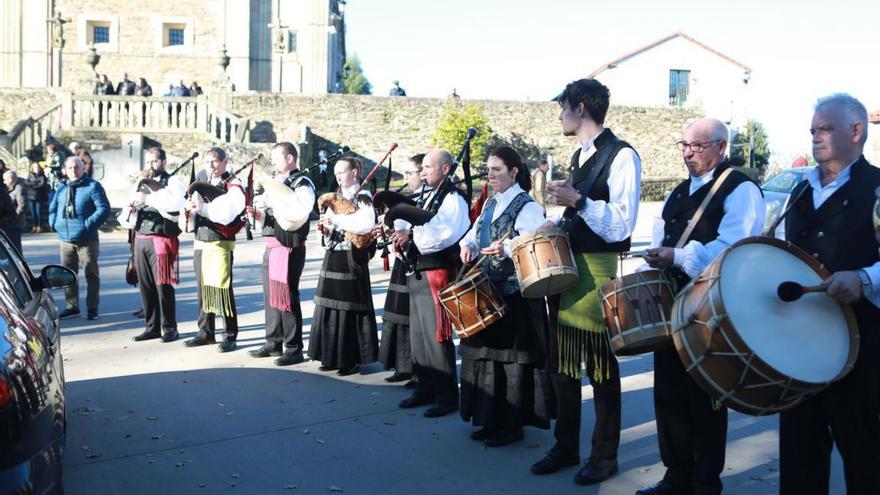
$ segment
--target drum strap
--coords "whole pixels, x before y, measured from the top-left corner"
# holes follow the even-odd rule
[[[730,175],[732,168],[727,168],[719,176],[693,216],[689,221],[687,227],[679,239],[675,246],[676,250],[682,248],[686,243],[702,216],[709,203],[720,188],[726,178]]]

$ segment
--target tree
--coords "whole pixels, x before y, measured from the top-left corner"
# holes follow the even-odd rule
[[[486,158],[487,148],[492,132],[482,107],[477,104],[454,102],[449,102],[445,106],[436,127],[432,141],[434,145],[455,154],[462,148],[467,130],[472,127],[477,130],[477,135],[471,141],[471,158],[473,168],[482,169]]]
[[[347,58],[343,71],[342,81],[343,87],[343,93],[348,94],[358,94],[367,95],[371,94],[372,85],[364,75],[360,60],[355,54]]]
[[[760,170],[765,169],[769,163],[770,156],[770,152],[767,134],[762,124],[755,120],[749,120],[745,129],[737,133],[731,144],[731,149],[730,156],[733,161],[741,163],[746,166],[750,164]]]

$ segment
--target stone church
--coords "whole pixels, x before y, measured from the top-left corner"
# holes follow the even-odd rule
[[[345,0],[3,0],[0,4],[0,87],[13,88],[58,87],[77,91],[90,90],[96,73],[106,74],[115,85],[126,72],[132,80],[143,77],[152,85],[155,96],[165,93],[170,82],[182,79],[187,85],[196,80],[203,86],[221,85],[241,91],[268,91],[314,95],[340,92],[345,56]]]

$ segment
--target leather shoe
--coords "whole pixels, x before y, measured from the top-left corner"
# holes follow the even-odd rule
[[[413,376],[408,373],[403,373],[395,372],[395,373],[385,378],[384,377],[384,381],[390,383],[394,383],[408,380]]]
[[[335,367],[326,365],[322,365],[318,367],[319,371],[325,372],[337,370]]]
[[[449,414],[458,410],[458,405],[449,405],[435,404],[430,407],[424,411],[423,416],[427,418],[431,418],[440,417]]]
[[[581,485],[589,485],[599,483],[609,478],[618,472],[618,464],[616,459],[596,459],[591,457],[587,461],[585,465],[579,470],[574,479],[575,483]]]
[[[418,382],[415,378],[409,380],[406,384],[404,384],[403,388],[411,390],[415,390],[417,386]]]
[[[207,345],[216,343],[216,339],[213,335],[207,336],[198,335],[187,341],[183,344],[187,347],[195,347]]]
[[[218,352],[223,353],[230,352],[236,349],[236,342],[231,340],[224,340],[218,345],[217,350]]]
[[[579,456],[575,454],[568,454],[555,446],[548,452],[545,457],[531,466],[531,473],[538,475],[544,475],[553,473],[563,468],[578,465],[580,462]]]
[[[164,333],[161,337],[162,342],[165,343],[169,343],[174,341],[178,339],[179,337],[179,333],[176,328],[172,330],[172,331]]]
[[[65,319],[79,316],[80,314],[80,310],[76,308],[68,308],[63,311],[59,314],[59,318],[61,319]]]
[[[161,338],[161,336],[159,333],[150,332],[146,330],[143,332],[133,337],[132,336],[132,340],[137,342]]]
[[[360,368],[358,364],[345,368],[341,368],[337,371],[337,375],[342,376],[347,376],[359,373]]]
[[[499,431],[497,434],[488,439],[483,443],[488,447],[500,447],[523,440],[524,434],[522,427],[514,429],[507,429]]]
[[[399,407],[403,409],[413,408],[425,405],[433,404],[433,400],[426,398],[421,397],[415,394],[414,394],[409,397],[399,402]]]
[[[145,313],[143,309],[140,309],[133,313],[133,317],[134,316],[138,318],[145,318]]]
[[[305,359],[302,352],[296,352],[294,353],[285,353],[281,355],[281,356],[274,360],[274,364],[278,366],[286,366],[293,365],[301,363],[305,361]]]
[[[636,495],[671,495],[675,493],[673,484],[665,480],[661,480],[653,485],[648,486],[641,489],[636,492]]]
[[[272,356],[281,356],[282,352],[271,348],[264,345],[257,349],[252,350],[248,351],[248,355],[255,358],[264,358]]]
[[[476,441],[483,441],[487,440],[495,435],[495,431],[487,427],[481,429],[470,433],[470,438]]]

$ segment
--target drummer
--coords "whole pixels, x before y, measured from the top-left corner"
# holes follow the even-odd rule
[[[868,128],[867,112],[863,104],[850,95],[836,94],[821,99],[816,103],[811,127],[813,156],[819,166],[805,174],[805,179],[792,192],[795,205],[785,219],[785,238],[817,259],[831,272],[827,295],[843,303],[852,305],[859,328],[859,352],[854,368],[848,375],[825,390],[780,415],[780,494],[828,494],[832,445],[836,444],[843,460],[847,494],[876,494],[880,491],[880,349],[880,261],[878,240],[871,223],[871,214],[875,201],[875,190],[880,184],[880,172],[866,160],[863,154]]]
[[[487,161],[488,181],[494,195],[485,204],[474,225],[460,242],[462,263],[478,263],[477,258],[483,261],[480,266],[502,295],[508,309],[504,317],[475,335],[462,339],[459,348],[461,358],[461,418],[483,428],[471,433],[471,438],[490,447],[503,446],[523,439],[523,426],[528,424],[547,430],[554,405],[545,364],[548,326],[544,298],[525,299],[521,296],[510,253],[512,239],[534,231],[544,223],[543,208],[530,197],[531,182],[528,171],[517,152],[508,147],[500,147],[493,151]]]
[[[690,177],[673,190],[663,207],[661,216],[655,219],[651,248],[646,251],[645,260],[650,267],[665,270],[681,288],[698,275],[708,264],[726,248],[743,238],[760,234],[763,226],[765,206],[760,188],[744,174],[733,170],[725,159],[728,131],[723,122],[710,118],[701,118],[690,124],[678,144]],[[667,470],[663,479],[656,484],[637,491],[637,495],[693,493],[720,494],[722,489],[720,474],[724,467],[727,426],[727,410],[708,396],[687,373],[674,347],[670,346],[654,352],[654,404],[661,458]],[[719,181],[723,181],[711,198],[683,247],[676,247],[690,220],[700,208],[703,201]]]

